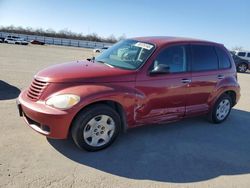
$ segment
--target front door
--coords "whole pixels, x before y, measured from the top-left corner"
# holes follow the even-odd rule
[[[188,60],[187,45],[174,45],[166,48],[160,51],[153,61],[148,71],[149,72],[155,69],[161,65],[163,65],[169,69],[168,73],[150,74],[146,74],[146,72],[144,76],[139,76],[136,82],[137,94],[137,99],[135,111],[135,119],[138,124],[151,123],[157,123],[175,120],[181,118],[185,115],[187,96],[189,93],[189,86],[191,79],[191,73],[187,71],[189,70]]]

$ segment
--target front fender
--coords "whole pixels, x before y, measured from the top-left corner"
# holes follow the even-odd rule
[[[47,88],[46,92],[43,96],[44,100],[55,95],[64,94],[74,94],[80,96],[81,99],[79,103],[69,110],[72,111],[76,115],[80,110],[89,105],[97,102],[106,101],[112,101],[120,104],[123,108],[127,122],[129,128],[131,126],[134,124],[134,112],[136,96],[134,88],[134,82],[123,82],[125,83],[119,82],[121,83],[111,83],[99,84],[95,83],[91,84],[53,84]],[[49,93],[54,93],[50,96]]]

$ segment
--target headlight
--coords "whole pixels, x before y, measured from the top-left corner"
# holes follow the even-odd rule
[[[55,108],[62,109],[68,109],[75,105],[80,101],[80,97],[76,95],[70,94],[60,94],[62,95],[57,95],[50,98],[46,101],[46,104]]]

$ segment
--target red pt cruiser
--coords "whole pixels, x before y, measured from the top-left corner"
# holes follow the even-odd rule
[[[91,151],[99,150],[109,146],[122,131],[133,127],[148,124],[166,123],[188,117],[206,114],[213,123],[221,123],[227,118],[232,108],[237,102],[240,96],[235,65],[231,56],[223,45],[212,42],[191,39],[170,37],[143,37],[120,41],[94,59],[83,61],[79,61],[52,66],[37,73],[29,88],[21,93],[17,101],[20,114],[31,128],[44,135],[52,138],[65,139],[71,134],[75,143],[78,147]]]

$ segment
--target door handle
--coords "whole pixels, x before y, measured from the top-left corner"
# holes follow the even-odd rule
[[[224,75],[218,75],[217,78],[219,79],[223,79],[224,77]]]
[[[192,82],[191,79],[182,79],[181,82],[184,83],[191,83]]]

